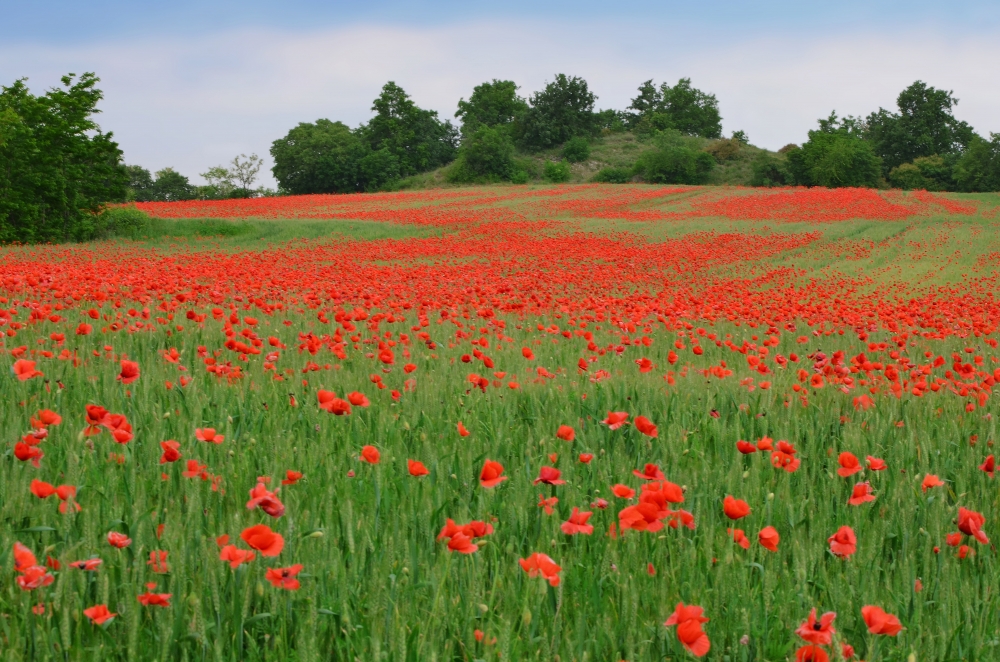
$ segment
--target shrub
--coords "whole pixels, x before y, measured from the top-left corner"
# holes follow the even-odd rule
[[[953,169],[953,177],[959,190],[971,192],[988,191],[1000,191],[1000,134],[991,134],[990,142],[976,135],[965,152],[957,161]]]
[[[714,141],[705,147],[704,151],[714,157],[717,162],[722,163],[736,158],[740,155],[742,145],[738,138],[722,139]]]
[[[96,238],[105,238],[122,237],[132,239],[138,239],[149,232],[151,228],[151,218],[145,213],[132,205],[123,206],[107,207],[97,214],[94,220],[94,234]]]
[[[751,165],[751,174],[750,186],[769,187],[785,186],[791,183],[791,178],[786,161],[763,152],[754,159]]]
[[[952,167],[944,157],[937,155],[927,157],[920,157],[909,163],[903,164],[892,169],[889,174],[889,183],[895,188],[911,190],[920,189],[931,191],[939,191],[950,190],[955,186],[952,177]]]
[[[556,162],[552,161],[546,162],[544,168],[544,178],[549,181],[555,183],[567,182],[570,178],[571,172],[569,164],[566,160]]]
[[[678,145],[669,145],[642,154],[637,161],[635,170],[646,182],[672,184],[703,184],[715,165],[715,159],[705,152]]]
[[[593,176],[591,181],[596,182],[622,184],[631,181],[633,175],[631,169],[622,167],[609,166],[602,169]]]
[[[575,137],[566,142],[561,153],[565,159],[572,163],[582,162],[588,159],[590,155],[590,148],[589,141],[583,137]]]
[[[833,112],[830,117],[819,122],[821,129],[809,131],[809,140],[800,148],[791,149],[786,153],[789,169],[795,183],[808,186],[847,187],[874,187],[880,184],[882,161],[875,153],[871,144],[861,138],[857,122],[850,117],[840,121]]]

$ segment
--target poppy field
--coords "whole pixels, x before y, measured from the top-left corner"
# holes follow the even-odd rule
[[[1000,657],[1000,490],[994,477],[1000,328],[1000,196],[841,189],[759,189],[584,185],[541,188],[522,187],[138,204],[167,228],[203,218],[234,233],[157,235],[143,240],[0,248],[0,422],[4,452],[0,466],[0,652],[5,660],[815,660],[992,660]],[[303,236],[271,241],[252,232],[278,226]]]

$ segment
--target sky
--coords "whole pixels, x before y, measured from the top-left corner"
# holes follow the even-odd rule
[[[753,144],[772,149],[804,141],[818,119],[835,110],[841,115],[865,115],[881,107],[893,109],[898,93],[916,79],[952,91],[960,101],[954,113],[984,135],[1000,129],[1000,4],[995,0],[911,1],[843,0],[836,2],[705,0],[701,2],[634,0],[628,3],[509,0],[505,3],[287,0],[283,2],[243,1],[0,0],[0,86],[25,77],[36,94],[56,85],[63,74],[96,71],[105,95],[98,121],[103,130],[113,132],[129,163],[155,170],[171,166],[202,184],[199,174],[240,154],[256,153],[266,159],[260,183],[271,187],[269,145],[298,123],[327,118],[355,126],[371,118],[371,103],[387,80],[400,84],[418,104],[453,120],[457,102],[480,83],[495,78],[514,80],[525,98],[559,73],[583,77],[598,96],[597,107],[624,109],[645,79],[674,82],[689,76],[694,86],[718,96],[725,135],[743,129]]]

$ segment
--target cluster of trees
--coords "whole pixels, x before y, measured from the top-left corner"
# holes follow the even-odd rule
[[[692,87],[690,79],[682,79],[674,86],[645,81],[627,111],[595,110],[596,96],[583,78],[559,74],[543,88],[526,99],[518,95],[518,86],[512,81],[495,79],[475,87],[468,99],[460,98],[455,116],[460,122],[460,128],[439,119],[436,112],[420,109],[398,85],[389,81],[373,104],[374,118],[356,129],[325,119],[300,124],[272,145],[273,173],[281,189],[290,193],[317,193],[377,190],[403,178],[451,163],[447,177],[454,182],[528,181],[532,165],[524,156],[561,146],[562,162],[547,162],[543,175],[551,181],[563,181],[569,177],[569,163],[584,161],[590,156],[590,141],[603,133],[629,130],[657,140],[658,158],[651,157],[633,173],[614,177],[649,176],[652,182],[676,172],[694,182],[712,165],[679,138],[684,136],[721,137],[721,119],[716,98]]]
[[[170,167],[158,171],[154,174],[139,165],[123,165],[127,177],[126,201],[160,201],[164,202],[197,199],[222,199],[255,197],[269,192],[262,189],[254,189],[253,185],[263,165],[263,160],[255,154],[249,155],[241,154],[232,160],[228,166],[215,166],[200,175],[207,181],[207,185],[193,185],[188,178]]]
[[[977,135],[967,123],[954,118],[953,109],[958,102],[951,91],[939,90],[918,80],[899,94],[896,113],[882,108],[864,118],[852,117],[840,118],[834,113],[819,122],[819,128],[809,132],[807,142],[800,146],[790,145],[779,151],[781,156],[762,155],[754,164],[753,185],[855,186],[976,192],[1000,190],[1000,134],[991,134],[988,140]]]

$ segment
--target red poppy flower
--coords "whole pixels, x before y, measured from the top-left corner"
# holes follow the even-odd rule
[[[870,633],[891,636],[895,636],[903,629],[897,616],[887,613],[879,607],[870,605],[862,607],[861,612]]]
[[[656,464],[648,463],[644,466],[642,473],[638,470],[633,470],[634,475],[642,479],[650,481],[659,480],[664,480],[665,476],[660,468]]]
[[[745,550],[748,550],[750,546],[750,542],[742,529],[735,529],[727,528],[727,535],[733,538],[734,542]]]
[[[868,455],[866,459],[868,468],[873,471],[881,471],[886,469],[887,467],[886,463],[881,459]]]
[[[360,459],[364,462],[371,464],[378,464],[380,461],[380,452],[374,446],[366,445],[361,449]]]
[[[758,541],[761,546],[772,552],[777,552],[780,537],[776,529],[772,526],[767,526],[758,533]]]
[[[975,538],[982,544],[988,544],[989,540],[985,533],[980,529],[985,523],[985,517],[980,513],[969,510],[963,507],[959,507],[957,524],[960,531]]]
[[[100,433],[99,426],[103,425],[104,421],[108,417],[109,413],[105,408],[97,405],[86,405],[86,420],[87,428],[84,433],[85,436],[92,436]]]
[[[237,568],[242,563],[252,561],[255,557],[255,553],[247,550],[240,550],[234,545],[224,545],[221,549],[219,559],[229,563],[233,569]]]
[[[985,460],[983,464],[979,466],[979,469],[985,472],[992,479],[996,468],[994,455],[990,454]]]
[[[572,442],[575,438],[575,432],[573,428],[567,425],[562,425],[557,429],[556,435],[558,438],[568,442]]]
[[[278,556],[283,548],[284,540],[282,536],[274,532],[267,525],[257,525],[247,528],[241,533],[241,537],[246,544],[252,548],[260,552],[262,556],[269,557]]]
[[[590,453],[581,453],[578,458],[579,462],[584,464],[588,464],[593,460],[594,455]]]
[[[284,514],[285,508],[284,504],[277,498],[276,494],[268,490],[263,482],[258,482],[256,486],[249,492],[251,498],[246,505],[247,509],[251,510],[258,507],[271,517],[278,518]]]
[[[627,486],[621,484],[617,484],[611,487],[612,492],[615,496],[619,498],[630,499],[635,496],[635,491]]]
[[[593,512],[581,512],[578,507],[574,507],[569,519],[561,525],[560,529],[564,533],[568,535],[582,534],[591,535],[593,531],[593,526],[587,523]]]
[[[643,416],[637,416],[634,420],[634,426],[639,432],[647,436],[654,438],[658,436],[658,431],[656,425],[652,423],[649,419]]]
[[[799,648],[796,652],[795,662],[829,662],[829,657],[825,650],[815,645],[807,645]],[[849,657],[844,658],[849,660]]]
[[[463,533],[460,532],[450,537],[448,544],[448,549],[451,551],[456,551],[463,554],[470,554],[476,552],[479,546],[473,543],[471,538]]]
[[[523,357],[530,361],[535,359],[533,352],[529,347],[523,347],[521,351]]]
[[[740,440],[736,442],[737,449],[740,453],[745,455],[750,454],[757,452],[758,448],[753,444],[743,440]]]
[[[483,488],[492,488],[509,478],[502,475],[504,470],[503,466],[498,462],[487,459],[484,463],[480,476],[480,483]]]
[[[606,418],[602,422],[608,426],[612,430],[616,430],[627,423],[628,415],[626,412],[611,412],[609,411]]]
[[[657,481],[644,483],[641,487],[640,501],[646,501],[655,503],[661,507],[665,507],[667,503],[684,503],[684,496],[682,488],[678,485],[666,480]]]
[[[528,573],[529,578],[533,578],[537,576],[541,576],[547,580],[552,587],[559,586],[560,580],[559,574],[561,571],[561,567],[555,563],[553,559],[545,554],[536,552],[524,559],[519,559],[519,563],[523,570]]]
[[[750,507],[745,501],[735,498],[728,494],[724,500],[723,507],[724,513],[730,520],[737,520],[747,516],[751,511]]]
[[[758,450],[763,451],[773,451],[773,439],[768,437],[762,437],[757,443]]]
[[[836,533],[828,538],[828,542],[832,553],[842,558],[848,558],[856,552],[856,545],[857,541],[856,536],[852,528],[846,525],[841,527]]]
[[[116,379],[124,384],[130,384],[138,380],[140,376],[139,366],[137,362],[122,360],[120,373]]]
[[[351,405],[364,408],[370,406],[370,402],[364,394],[355,391],[348,394],[347,399]]]
[[[22,359],[18,359],[12,366],[12,371],[19,381],[26,381],[35,377],[43,376],[43,373],[35,369],[36,362]]]
[[[676,634],[683,647],[689,652],[697,657],[702,657],[710,651],[710,641],[702,629],[702,624],[710,620],[704,617],[702,607],[692,605],[686,606],[682,603],[678,603],[674,611],[664,624],[666,627],[677,626]]]
[[[41,458],[45,456],[43,452],[40,448],[28,444],[24,442],[15,443],[14,452],[15,457],[22,462],[30,460],[35,467],[39,467]]]
[[[461,422],[457,422],[457,428],[458,434],[462,437],[467,437],[470,433]]]
[[[874,501],[876,498],[871,492],[871,485],[867,482],[855,484],[852,491],[852,494],[848,501],[849,505],[857,506],[863,503]]]
[[[123,534],[114,531],[110,531],[107,536],[108,543],[117,548],[121,549],[130,546],[132,542],[130,538]]]
[[[31,420],[32,427],[38,429],[43,429],[52,426],[56,426],[60,424],[62,420],[60,415],[48,409],[39,410]]]
[[[224,441],[225,436],[217,434],[216,430],[212,428],[205,428],[203,429],[195,429],[195,435],[197,440],[209,443],[220,444]]]
[[[48,497],[55,493],[55,487],[49,483],[33,479],[29,487],[32,494],[39,498],[43,499]]]
[[[265,577],[273,586],[289,590],[298,590],[300,587],[300,581],[294,578],[304,567],[300,564],[296,564],[286,568],[269,568],[266,573]]]
[[[826,612],[817,621],[817,610],[813,607],[806,622],[802,623],[796,631],[796,634],[809,643],[815,645],[830,645],[832,641],[832,637],[836,632],[832,624],[836,617],[836,613],[832,612]]]
[[[565,484],[566,481],[560,479],[561,472],[557,468],[546,466],[542,466],[538,477],[532,483],[536,485],[540,483],[543,483],[551,485],[560,485]]]
[[[419,461],[409,459],[407,460],[408,466],[408,471],[411,476],[418,477],[428,475],[429,471],[423,463]]]
[[[551,497],[547,498],[543,495],[539,495],[538,507],[544,509],[546,515],[553,515],[553,508],[559,501],[557,497]]]
[[[108,621],[114,618],[117,614],[112,612],[109,612],[106,605],[101,604],[88,608],[83,611],[84,615],[94,624],[99,626]]]
[[[663,528],[663,520],[667,515],[667,511],[660,509],[657,505],[647,502],[641,502],[635,505],[627,507],[619,512],[619,526],[622,530],[629,529],[640,531],[657,532]]]
[[[152,550],[149,554],[149,559],[147,563],[155,573],[165,573],[169,572],[169,567],[167,562],[168,552],[163,550]]]
[[[69,567],[85,571],[97,571],[103,563],[102,559],[98,558],[90,558],[92,559],[81,560],[68,563]]]
[[[842,477],[847,477],[863,470],[858,459],[855,455],[849,452],[841,452],[838,458],[838,462],[840,466],[837,470],[837,474]]]
[[[302,472],[291,470],[286,470],[286,478],[281,481],[282,485],[293,485],[297,483],[303,476]]]
[[[939,479],[938,476],[931,474],[927,474],[924,478],[921,485],[922,491],[925,492],[929,489],[939,486],[944,485],[944,482]]]
[[[16,541],[13,548],[14,564],[14,568],[17,572],[22,573],[26,571],[30,567],[38,565],[36,557],[31,550],[21,543]]]
[[[160,460],[160,464],[177,462],[182,456],[179,450],[180,445],[179,442],[172,440],[168,440],[159,443],[163,451]]]
[[[173,594],[165,593],[153,593],[148,591],[145,593],[137,596],[139,603],[145,606],[171,607],[169,601]]]

